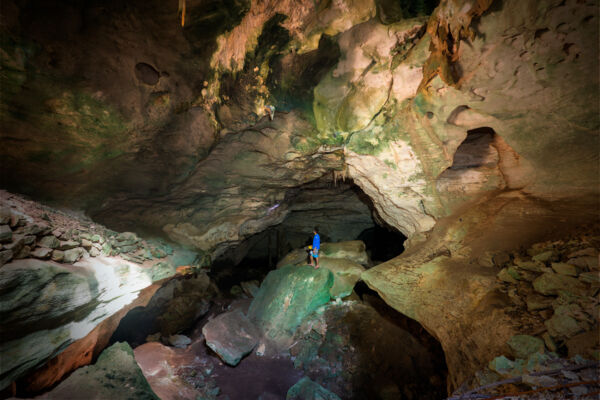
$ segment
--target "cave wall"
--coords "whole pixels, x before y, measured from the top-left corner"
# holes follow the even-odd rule
[[[2,187],[83,211],[116,229],[145,229],[215,257],[289,218],[295,227],[305,220],[301,203],[292,202],[294,190],[326,176],[350,177],[370,199],[379,220],[408,236],[407,253],[366,272],[363,279],[397,310],[421,322],[445,347],[453,388],[488,359],[515,329],[494,300],[494,275],[477,261],[485,252],[519,247],[583,224],[597,224],[599,160],[598,4],[597,0],[491,1],[442,0],[429,18],[417,9],[397,9],[388,1],[348,0],[316,3],[312,1],[190,1],[188,22],[182,28],[176,7],[157,2],[130,2],[118,6],[100,1],[78,5],[65,1],[2,1],[2,34],[1,165]],[[485,329],[495,323],[504,329],[491,338]],[[265,105],[277,107],[273,121],[265,115]]]

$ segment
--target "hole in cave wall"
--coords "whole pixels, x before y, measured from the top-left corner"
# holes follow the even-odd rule
[[[471,168],[476,168],[486,166],[492,166],[498,164],[498,155],[497,151],[493,145],[495,133],[493,129],[489,127],[482,127],[467,131],[467,136],[457,149],[454,155],[453,163],[449,170],[459,170]]]

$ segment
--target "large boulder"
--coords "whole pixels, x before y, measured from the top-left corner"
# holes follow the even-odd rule
[[[322,257],[319,262],[320,267],[328,269],[333,273],[334,279],[334,284],[330,290],[331,298],[342,298],[350,295],[352,292],[355,285],[360,279],[361,275],[365,270],[361,265],[348,259],[341,259],[326,257]]]
[[[240,311],[236,310],[222,314],[212,319],[202,328],[202,332],[206,339],[206,344],[220,356],[223,361],[232,366],[237,365],[243,357],[251,352],[257,344],[259,335],[257,329],[247,317]]]
[[[146,380],[134,357],[133,349],[126,343],[116,343],[102,353],[95,364],[78,369],[54,389],[39,398],[44,399],[57,399],[80,398],[103,400],[107,399],[122,400],[132,399],[149,400],[159,400]]]
[[[330,290],[334,282],[333,274],[328,269],[315,269],[309,266],[296,267],[292,266],[285,266],[268,274],[251,304],[248,313],[248,317],[255,322],[260,329],[271,339],[282,339],[293,335],[303,318],[330,300]]]

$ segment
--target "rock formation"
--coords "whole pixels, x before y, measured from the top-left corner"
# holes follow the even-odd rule
[[[0,387],[20,378],[35,391],[57,382],[62,375],[98,356],[129,307],[144,306],[177,266],[208,266],[218,258],[237,265],[245,256],[268,253],[275,261],[303,244],[314,225],[322,226],[330,243],[348,241],[377,224],[406,235],[406,252],[375,267],[363,249],[353,250],[352,263],[339,262],[341,249],[323,247],[323,270],[284,266],[302,262],[303,250],[292,252],[262,284],[248,313],[251,321],[271,321],[264,294],[278,278],[306,290],[308,282],[320,285],[310,309],[266,330],[297,327],[308,314],[333,297],[345,297],[360,278],[394,309],[420,323],[443,347],[448,368],[448,391],[476,383],[476,375],[505,353],[526,334],[553,352],[597,358],[597,343],[590,339],[597,330],[600,170],[599,11],[598,0],[440,0],[233,1],[182,0],[183,21],[175,6],[161,1],[92,2],[4,0],[1,5],[0,42],[0,164],[1,188],[71,212],[63,213],[25,203],[3,190],[0,226],[0,316],[11,324],[2,328],[2,364]],[[163,336],[182,332],[179,321],[163,321]],[[189,307],[180,314],[199,319],[207,307]],[[41,367],[49,376],[35,378],[28,374]],[[179,302],[202,302],[198,296],[182,296]],[[525,354],[509,354],[525,362]]]

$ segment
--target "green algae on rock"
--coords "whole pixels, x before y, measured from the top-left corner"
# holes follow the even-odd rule
[[[296,267],[288,265],[270,272],[262,283],[258,292],[250,305],[248,316],[269,338],[275,339],[291,337],[304,318],[319,307],[330,300],[330,290],[334,282],[333,274],[328,269],[315,269],[309,266]]]

